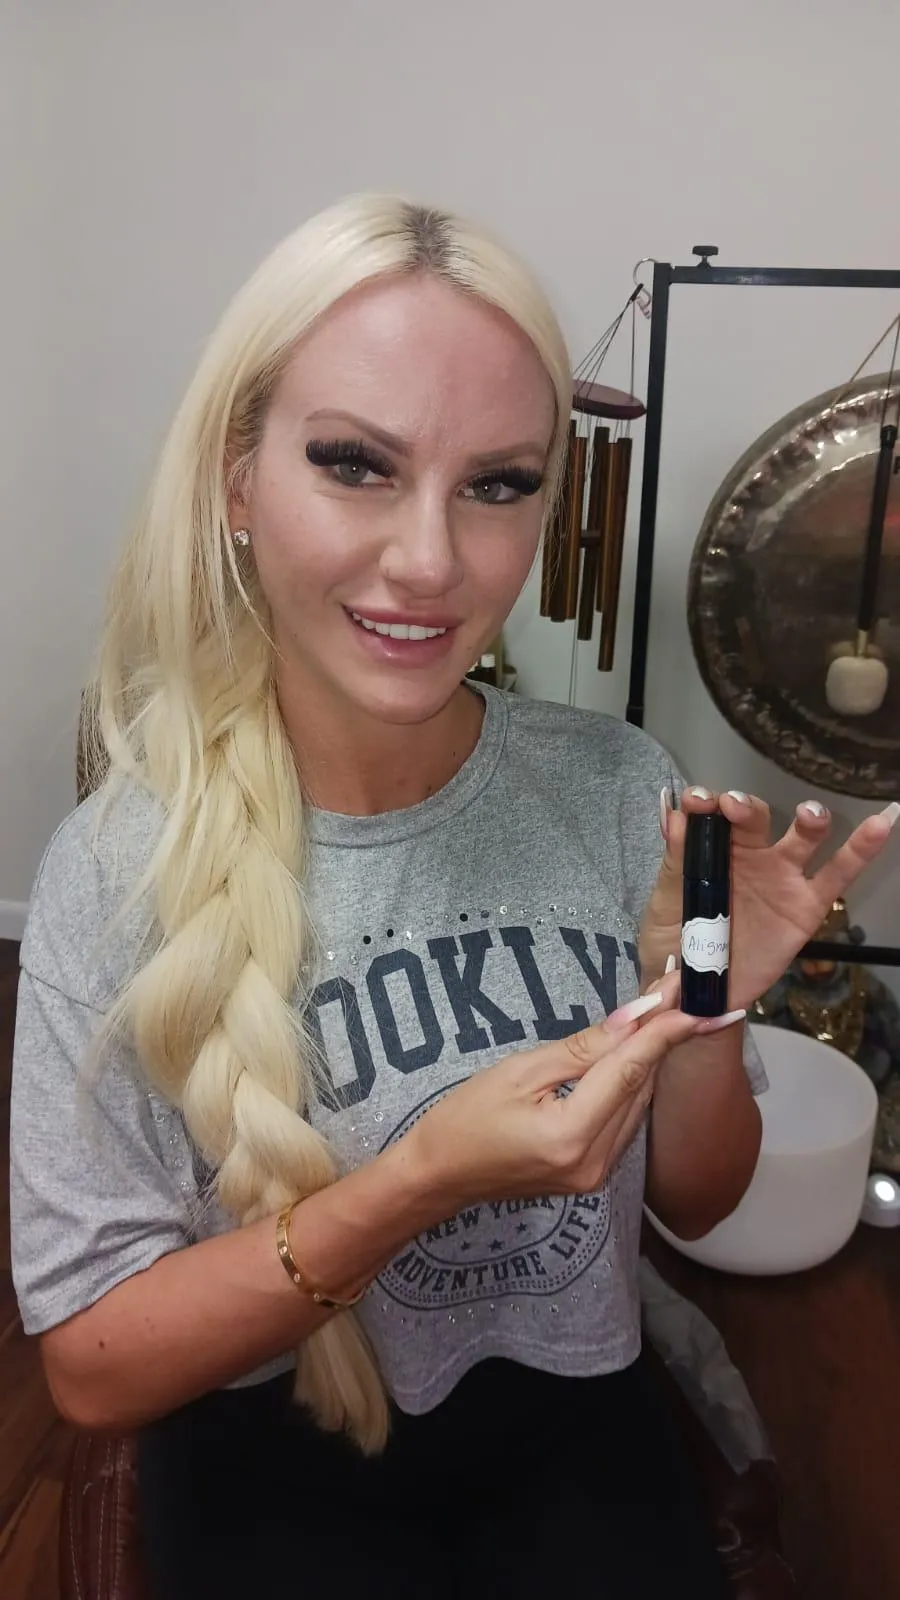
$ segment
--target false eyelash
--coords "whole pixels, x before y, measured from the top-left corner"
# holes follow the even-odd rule
[[[469,481],[475,484],[492,484],[497,483],[514,490],[525,497],[532,496],[541,490],[543,482],[543,474],[536,470],[518,466],[510,465],[478,475]]]
[[[337,438],[330,440],[310,440],[306,447],[307,459],[316,467],[331,467],[346,463],[363,465],[370,471],[381,477],[391,477],[393,470],[391,463],[377,453],[363,440]]]
[[[376,452],[362,439],[335,438],[330,440],[309,440],[306,449],[307,460],[317,467],[333,467],[343,463],[360,464],[380,477],[388,478],[394,473],[391,463]],[[543,474],[537,470],[515,465],[509,465],[478,474],[469,480],[470,484],[498,484],[511,489],[526,498],[539,492],[543,484]]]

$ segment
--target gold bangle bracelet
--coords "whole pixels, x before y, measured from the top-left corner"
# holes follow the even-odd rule
[[[276,1223],[276,1242],[278,1255],[285,1269],[295,1286],[311,1297],[316,1304],[326,1309],[339,1311],[348,1310],[360,1302],[367,1291],[367,1285],[349,1300],[338,1300],[328,1296],[314,1285],[295,1260],[290,1243],[288,1230],[294,1210],[302,1202],[298,1199],[290,1204],[278,1215]]]

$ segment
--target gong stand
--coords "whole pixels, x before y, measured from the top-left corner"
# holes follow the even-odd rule
[[[693,266],[674,266],[670,263],[654,262],[653,269],[645,433],[635,585],[629,693],[625,720],[637,726],[643,726],[660,462],[670,291],[675,285],[697,286],[831,288],[900,290],[900,270],[860,269],[728,268],[711,265],[711,259],[719,254],[717,246],[696,246],[692,252],[698,259]],[[900,967],[900,946],[863,946],[827,941],[811,941],[801,953],[806,958]]]

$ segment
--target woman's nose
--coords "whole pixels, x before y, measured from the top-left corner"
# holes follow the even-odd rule
[[[454,507],[443,494],[434,494],[411,497],[408,502],[398,507],[391,519],[391,530],[381,558],[381,570],[388,581],[415,594],[429,597],[446,593],[457,586],[462,578],[462,568],[454,527]]]

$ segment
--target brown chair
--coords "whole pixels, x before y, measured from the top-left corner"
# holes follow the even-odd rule
[[[114,1437],[84,1434],[77,1438],[64,1486],[59,1533],[59,1600],[151,1600],[144,1573],[137,1513],[136,1445],[132,1436]]]

